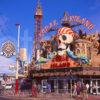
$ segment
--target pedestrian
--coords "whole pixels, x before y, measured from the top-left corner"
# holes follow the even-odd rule
[[[96,94],[96,84],[94,82],[93,87],[93,94]]]
[[[38,93],[42,92],[41,91],[41,84],[39,84],[37,85],[38,89]]]
[[[76,88],[77,94],[77,99],[76,97],[77,100],[81,99],[81,94],[80,96],[81,92],[81,82],[79,81],[78,80]]]
[[[0,94],[1,96],[4,92],[4,87],[2,86],[2,82],[0,80]]]
[[[86,84],[87,94],[87,99],[88,97],[90,87],[88,83]]]
[[[1,80],[0,83],[0,96],[2,93],[2,89]]]
[[[23,97],[24,95],[25,89],[27,88],[26,84],[26,80],[25,79],[21,79],[20,84],[20,93]]]
[[[89,93],[89,89],[90,87],[88,83],[86,84],[87,92],[88,93]]]
[[[32,85],[32,95],[33,97],[37,97],[37,86],[35,82],[33,82]]]
[[[73,96],[76,97],[77,95],[77,89],[76,91],[77,87],[77,85],[78,84],[74,83],[73,90]]]
[[[81,94],[83,99],[88,99],[87,88],[85,84],[83,83],[82,82],[81,90]]]
[[[48,89],[48,93],[51,93],[51,84],[48,83],[47,87]]]

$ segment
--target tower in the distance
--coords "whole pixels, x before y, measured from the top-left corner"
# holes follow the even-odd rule
[[[40,4],[40,0],[37,0],[37,4],[34,15],[35,22],[35,26],[34,30],[35,28],[34,35],[34,41],[33,52],[33,56],[35,59],[36,61],[37,57],[37,53],[40,48],[40,42],[42,39],[43,38],[42,33],[42,16],[43,18],[42,9]]]

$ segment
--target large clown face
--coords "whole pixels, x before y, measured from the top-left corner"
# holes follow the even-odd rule
[[[67,50],[69,46],[68,45],[73,42],[73,36],[74,35],[70,34],[69,35],[69,31],[66,31],[66,33],[59,33],[61,34],[58,33],[59,44],[58,49],[58,54],[61,55],[62,55],[66,54],[66,50]],[[70,32],[73,32],[72,29]],[[66,28],[65,27],[65,29],[66,29]],[[68,29],[67,28],[67,30],[68,30]],[[67,33],[67,32],[68,32],[68,33]]]

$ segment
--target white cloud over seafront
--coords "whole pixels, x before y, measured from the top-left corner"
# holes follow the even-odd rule
[[[15,65],[16,64],[14,60],[10,58],[7,58],[3,56],[0,56],[0,74],[6,73],[7,74],[13,74],[15,72],[11,70],[9,68],[10,65]]]

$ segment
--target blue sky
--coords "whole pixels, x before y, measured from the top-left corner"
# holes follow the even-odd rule
[[[36,5],[36,1],[38,0],[0,0],[0,47],[3,41],[8,39],[12,40],[15,44],[16,46],[17,42],[17,31],[15,25],[16,23],[20,23],[21,25],[21,37],[20,41],[21,43],[21,47],[26,47],[28,52],[28,56],[29,58],[31,57],[33,41],[34,31],[34,12]],[[71,15],[78,15],[82,17],[80,18],[88,18],[95,26],[94,30],[92,32],[96,31],[96,30],[100,31],[100,0],[40,0],[42,6],[43,12],[43,26],[47,25],[50,22],[56,19],[58,22],[63,15],[64,11],[66,11]],[[45,35],[48,37],[48,34]],[[27,41],[24,41],[25,40]]]

